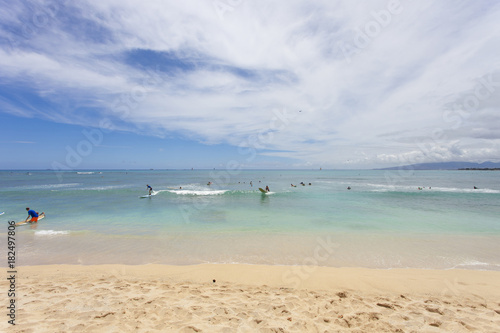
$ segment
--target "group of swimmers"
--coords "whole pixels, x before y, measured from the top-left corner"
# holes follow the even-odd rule
[[[301,182],[300,185],[305,186],[307,185],[303,182]],[[291,187],[297,187],[297,185],[291,184]],[[308,185],[312,185],[312,183],[308,183]]]

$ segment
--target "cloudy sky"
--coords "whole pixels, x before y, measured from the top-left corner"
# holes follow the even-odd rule
[[[0,1],[0,169],[169,168],[223,168],[235,164],[247,168],[371,168],[427,162],[462,161],[500,161],[500,1],[421,0],[358,1],[244,0],[168,1],[134,0],[62,1]]]

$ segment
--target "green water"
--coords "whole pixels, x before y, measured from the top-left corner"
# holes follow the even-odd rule
[[[320,265],[333,266],[447,268],[500,269],[500,173],[491,171],[418,171],[401,173],[397,171],[333,171],[329,170],[257,171],[195,170],[159,171],[103,171],[90,172],[0,171],[0,188],[2,221],[12,220],[19,221],[26,218],[25,207],[45,212],[48,217],[37,225],[17,228],[19,264],[80,263],[84,264],[113,263],[141,264],[146,263],[189,264],[205,262],[226,262],[280,264],[303,264],[312,261]],[[327,241],[333,248],[327,258],[314,258],[315,248]],[[150,198],[140,198],[146,191],[147,183],[158,193]],[[262,194],[257,188],[270,186],[270,194]]]

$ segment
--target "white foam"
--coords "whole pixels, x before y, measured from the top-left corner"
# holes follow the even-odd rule
[[[35,235],[38,236],[47,236],[62,235],[66,235],[70,233],[70,231],[65,231],[47,230],[38,230],[40,231],[35,231]]]
[[[491,270],[492,269],[497,270],[500,268],[500,264],[497,264],[482,262],[475,260],[469,260],[462,263],[456,265],[451,268],[453,269],[457,269],[467,267],[474,267],[474,269],[487,269]]]
[[[84,188],[80,188],[80,190],[95,190],[100,191],[116,189],[126,188],[129,186],[125,185],[109,185],[107,186],[100,186]]]
[[[68,183],[64,184],[55,184],[37,185],[33,185],[25,186],[13,187],[16,189],[47,189],[62,188],[73,187],[81,185],[81,183]]]
[[[229,190],[171,190],[168,192],[174,193],[180,195],[189,195],[202,196],[217,195],[221,195],[228,191]]]
[[[375,184],[367,183],[366,185],[368,186],[377,188],[376,190],[372,190],[372,192],[380,192],[397,191],[401,191],[401,192],[418,190],[418,186],[411,186],[395,185]]]
[[[82,175],[86,175],[93,174],[96,172],[77,172],[77,174]]]
[[[486,193],[490,194],[495,193],[500,193],[500,190],[486,189],[488,188],[483,189],[465,188],[455,188],[437,187],[433,187],[432,189],[437,191],[446,192],[469,193]]]
[[[377,188],[370,192],[391,192],[395,191],[404,192],[413,192],[417,190],[428,191],[442,192],[461,193],[480,193],[495,194],[500,193],[500,190],[489,189],[485,188],[483,189],[465,188],[443,187],[436,187],[414,186],[395,185],[373,184],[369,184],[369,183],[365,185]]]

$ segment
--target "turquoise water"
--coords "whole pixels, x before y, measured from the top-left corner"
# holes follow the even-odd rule
[[[0,211],[6,211],[0,218],[4,223],[3,238],[7,231],[7,220],[19,221],[26,218],[25,207],[45,212],[47,217],[38,224],[16,228],[18,265],[70,263],[90,264],[113,263],[131,264],[162,263],[166,264],[231,263],[309,265],[387,268],[405,267],[426,268],[458,268],[500,270],[500,173],[491,171],[409,171],[405,172],[374,170],[334,171],[328,170],[256,171],[204,170],[152,171],[76,171],[57,173],[50,171],[0,171]],[[157,194],[149,198],[140,198],[146,192],[146,184],[151,185]],[[257,188],[267,186],[272,190],[263,195]]]

